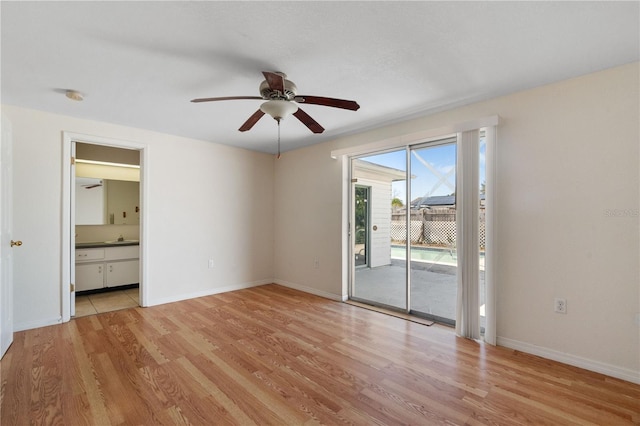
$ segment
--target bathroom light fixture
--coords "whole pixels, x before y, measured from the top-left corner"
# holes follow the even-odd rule
[[[80,92],[73,90],[67,90],[65,93],[66,97],[72,100],[77,101],[83,101],[83,96]]]
[[[77,163],[92,164],[96,165],[113,166],[117,167],[134,168],[138,169],[141,167],[138,165],[131,164],[117,163],[107,162],[91,160],[77,159],[74,161]]]

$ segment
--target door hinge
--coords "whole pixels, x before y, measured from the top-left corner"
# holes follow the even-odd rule
[[[353,183],[357,183],[358,181],[358,179],[356,178],[352,178],[351,181]]]
[[[75,285],[76,284],[72,283],[70,285],[70,292],[75,292]]]
[[[75,165],[75,159],[76,161],[75,157],[72,156],[71,159],[71,165]]]

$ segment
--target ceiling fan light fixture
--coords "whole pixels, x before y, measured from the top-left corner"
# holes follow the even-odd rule
[[[260,110],[269,115],[278,121],[285,118],[289,115],[294,114],[298,109],[298,105],[291,101],[279,100],[270,100],[265,102],[260,106]]]

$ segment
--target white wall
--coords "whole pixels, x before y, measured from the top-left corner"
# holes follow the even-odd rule
[[[342,215],[342,164],[329,156],[332,144],[318,144],[302,149],[283,153],[275,168],[274,191],[275,206],[277,210],[274,223],[274,273],[278,283],[341,301],[343,294],[341,289],[342,261],[341,219]],[[319,267],[313,267],[317,258]]]
[[[62,130],[128,141],[148,145],[148,202],[149,222],[144,224],[146,233],[149,303],[155,304],[269,282],[272,276],[273,222],[273,156],[196,140],[3,105],[1,109],[13,125],[14,157],[14,237],[24,241],[24,246],[14,252],[15,259],[14,274],[15,326],[17,330],[57,323],[61,318]],[[214,259],[215,268],[208,269],[208,258]]]
[[[140,225],[117,225],[76,225],[75,232],[75,243],[82,243],[116,240],[122,235],[124,239],[133,240],[138,240],[140,237]]]
[[[342,168],[341,161],[330,159],[330,151],[499,114],[502,120],[498,129],[497,188],[497,322],[498,343],[640,382],[640,248],[639,115],[639,67],[636,63],[550,85],[286,153],[277,164],[275,174],[275,276],[277,282],[338,299],[345,293],[341,263],[347,257],[342,252]],[[553,313],[554,297],[567,298],[568,315]],[[630,212],[613,218],[609,211]],[[313,258],[320,259],[320,268],[313,269]]]

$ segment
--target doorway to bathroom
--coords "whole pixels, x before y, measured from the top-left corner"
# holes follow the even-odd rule
[[[145,146],[129,142],[76,134],[64,133],[64,150],[70,160],[65,168],[63,225],[63,235],[68,235],[63,244],[63,277],[62,318],[63,322],[76,317],[145,305],[144,262],[145,175],[144,170]]]
[[[139,300],[140,174],[140,154],[138,150],[75,142],[75,148],[75,269],[75,313],[71,315],[76,317],[139,306]]]

